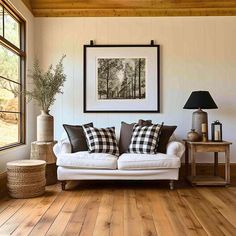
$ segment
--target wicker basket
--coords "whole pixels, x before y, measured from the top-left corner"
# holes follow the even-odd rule
[[[8,181],[7,185],[8,187],[9,195],[14,198],[29,198],[38,196],[42,195],[45,191],[45,186],[46,182],[45,175],[45,169],[46,163],[45,161],[37,160],[22,160],[18,161],[15,161],[7,163],[7,177]]]

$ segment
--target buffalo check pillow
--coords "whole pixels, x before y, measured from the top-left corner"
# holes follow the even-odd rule
[[[104,128],[97,128],[88,126],[84,125],[86,126],[83,126],[90,153],[108,153],[117,156],[119,156],[119,151],[115,133],[115,129],[114,127]]]
[[[163,126],[163,122],[161,125],[157,124],[149,126],[143,126],[135,125],[133,129],[132,140],[131,138],[131,143],[129,146],[128,152],[133,153],[137,153],[154,154],[159,141],[160,131],[161,133],[161,127]]]

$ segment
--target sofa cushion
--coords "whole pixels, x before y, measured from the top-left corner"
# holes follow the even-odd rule
[[[117,167],[117,157],[110,154],[102,153],[90,153],[87,151],[81,151],[81,152],[66,154],[61,154],[57,156],[57,165],[59,166],[71,168],[77,168],[96,169],[116,169]]]
[[[180,158],[176,156],[163,154],[160,153],[156,154],[142,154],[124,153],[119,157],[118,162],[118,169],[123,170],[141,170],[154,169],[175,168],[179,168],[181,164],[180,162]]]

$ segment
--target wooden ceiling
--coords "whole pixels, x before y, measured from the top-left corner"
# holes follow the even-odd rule
[[[236,0],[22,0],[25,4],[32,12],[35,17],[59,17],[63,16],[67,17],[72,16],[89,17],[98,16],[102,17],[109,16],[158,16],[229,16],[236,15]]]

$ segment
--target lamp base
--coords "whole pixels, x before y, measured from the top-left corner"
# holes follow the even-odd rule
[[[206,123],[206,138],[208,141],[208,117],[207,112],[205,112],[200,109],[196,110],[198,111],[193,112],[192,117],[192,129],[196,129],[195,130],[201,137],[202,139],[202,123]]]

